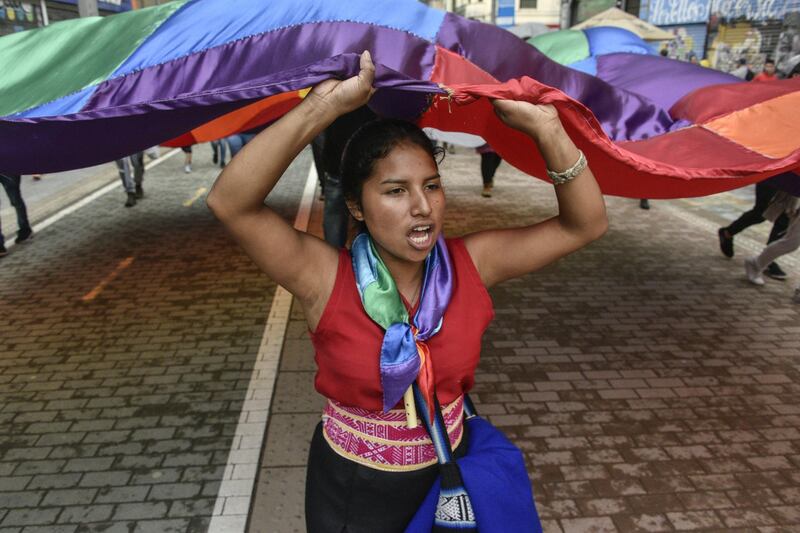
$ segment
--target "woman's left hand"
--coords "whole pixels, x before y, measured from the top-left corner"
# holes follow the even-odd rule
[[[554,106],[550,104],[538,105],[523,101],[509,100],[492,100],[497,115],[506,125],[539,139],[542,134],[556,131],[562,127],[558,112]]]

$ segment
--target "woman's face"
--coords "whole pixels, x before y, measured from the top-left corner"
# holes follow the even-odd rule
[[[384,261],[398,260],[408,262],[422,262],[435,244],[442,228],[445,209],[445,197],[437,167],[430,155],[419,146],[406,142],[398,145],[384,158],[377,161],[372,174],[363,184],[360,206],[349,201],[348,206],[356,219],[364,221]]]

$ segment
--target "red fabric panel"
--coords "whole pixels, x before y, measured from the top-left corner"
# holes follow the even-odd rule
[[[670,110],[670,115],[675,119],[686,119],[696,124],[706,122],[717,117],[793,92],[800,91],[800,78],[793,79],[748,83],[717,85],[698,89],[689,93],[679,100]]]
[[[422,127],[429,126],[445,131],[460,131],[480,135],[509,163],[533,176],[545,176],[545,168],[533,142],[526,136],[503,125],[494,113],[488,98],[503,98],[529,101],[540,104],[551,103],[559,109],[564,125],[571,137],[585,153],[604,193],[635,198],[676,198],[707,195],[736,188],[797,167],[800,162],[800,148],[783,159],[767,159],[733,142],[696,127],[680,130],[648,140],[620,143],[610,141],[591,112],[586,107],[557,90],[527,77],[502,83],[486,83],[487,74],[463,58],[439,49],[432,81],[443,82],[441,76],[455,73],[456,79],[475,80],[480,84],[447,84],[454,94],[449,98],[438,97],[419,122]],[[724,87],[740,87],[743,83]]]

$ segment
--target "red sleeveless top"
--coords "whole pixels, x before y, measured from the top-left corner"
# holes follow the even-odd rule
[[[311,335],[318,369],[315,380],[315,388],[319,393],[344,405],[377,411],[382,411],[382,390],[380,380],[379,361],[384,332],[364,311],[358,291],[349,250],[341,249],[337,274],[334,288],[316,330]],[[442,405],[452,402],[471,389],[474,383],[474,373],[479,360],[482,336],[494,316],[492,301],[461,239],[447,239],[447,246],[453,266],[454,280],[452,298],[444,315],[442,329],[427,342],[430,350],[438,399]]]

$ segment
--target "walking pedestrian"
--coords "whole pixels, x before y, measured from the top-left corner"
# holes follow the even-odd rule
[[[126,198],[125,207],[132,207],[136,205],[138,199],[144,198],[143,185],[143,180],[145,171],[144,158],[144,152],[138,152],[127,157],[117,160],[116,163],[126,194]]]
[[[764,222],[764,213],[777,193],[777,189],[773,185],[773,180],[769,179],[757,183],[755,189],[755,203],[752,209],[744,213],[728,226],[718,229],[718,238],[721,251],[726,257],[730,258],[734,257],[734,236],[750,226]],[[785,232],[788,226],[788,218],[784,215],[779,215],[774,222],[768,238],[767,245],[779,239]],[[777,263],[771,261],[766,267],[765,274],[774,279],[783,280],[788,276]]]
[[[767,58],[764,63],[763,71],[754,77],[752,81],[760,82],[761,81],[769,81],[778,79],[775,62],[772,58]]]
[[[0,183],[3,187],[9,200],[16,212],[18,229],[15,241],[16,244],[28,243],[33,237],[33,232],[29,222],[26,206],[21,193],[21,176],[10,174],[0,174]],[[2,231],[2,227],[0,227],[0,257],[7,255],[8,252],[5,246],[5,240]]]
[[[754,76],[747,63],[746,58],[742,57],[737,62],[737,67],[729,73],[743,80],[748,80],[753,78]]]
[[[192,172],[192,152],[193,154],[192,145],[180,147],[184,154],[184,172],[188,174]]]
[[[764,280],[761,274],[765,267],[779,257],[792,252],[800,247],[800,199],[786,192],[779,192],[775,197],[772,203],[763,215],[767,218],[773,220],[781,216],[786,216],[789,222],[785,235],[765,247],[759,255],[745,260],[745,273],[748,280],[755,285],[764,285]],[[794,295],[797,297],[797,290]]]
[[[481,172],[483,185],[482,196],[488,198],[492,196],[493,186],[493,180],[497,169],[502,161],[502,158],[486,143],[475,150],[480,154],[481,160]]]
[[[324,188],[325,194],[323,214],[323,234],[326,241],[337,249],[344,247],[347,241],[350,216],[345,201],[341,173],[341,162],[347,140],[362,126],[378,118],[367,106],[363,106],[353,111],[344,114],[336,118],[333,123],[324,130],[324,137],[321,162],[324,170]]]
[[[219,164],[220,168],[224,168],[226,161],[227,141],[223,138],[215,141],[211,141],[212,153],[212,164]]]
[[[298,230],[263,202],[295,157],[319,133],[339,117],[366,104],[373,92],[374,68],[368,52],[363,53],[359,75],[343,81],[331,79],[318,84],[302,102],[249,143],[225,168],[207,198],[210,209],[263,271],[298,299],[310,329],[318,366],[315,387],[327,400],[324,419],[316,428],[310,447],[306,491],[306,516],[308,532],[400,532],[406,529],[437,478],[437,450],[454,448],[456,457],[464,455],[472,431],[481,427],[463,419],[465,395],[473,385],[483,334],[494,314],[487,287],[537,270],[601,237],[607,226],[603,197],[583,155],[567,136],[554,106],[514,101],[494,101],[499,119],[533,139],[554,180],[559,215],[532,226],[477,232],[460,238],[444,239],[445,195],[431,142],[417,126],[400,120],[376,120],[361,127],[349,140],[341,162],[342,187],[349,212],[363,229],[348,252]],[[512,500],[519,494],[513,489],[480,492],[485,483],[470,486],[470,496],[475,502]],[[410,402],[404,410],[404,392],[415,381],[417,411]],[[437,419],[437,446],[435,450],[426,428],[433,416]],[[450,511],[465,512],[463,493],[459,492]],[[524,491],[531,489],[520,452],[512,451],[522,465]],[[425,427],[414,427],[418,413]],[[422,401],[435,395],[439,403]],[[502,470],[498,462],[486,467]]]

